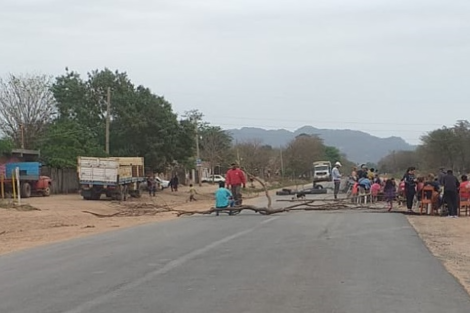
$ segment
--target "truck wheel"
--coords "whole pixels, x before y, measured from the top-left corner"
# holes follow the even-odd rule
[[[31,186],[28,182],[24,182],[21,186],[21,197],[24,198],[29,198],[31,195]]]
[[[101,197],[101,193],[93,192],[92,191],[91,198],[93,200],[100,200]]]
[[[49,186],[47,187],[43,190],[43,196],[45,197],[50,196],[51,192],[51,188]]]

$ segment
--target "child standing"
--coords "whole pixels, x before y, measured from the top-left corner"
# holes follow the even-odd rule
[[[384,198],[388,205],[388,209],[389,213],[391,211],[393,206],[393,202],[395,198],[396,188],[396,183],[394,178],[391,178],[386,180],[384,188]]]
[[[372,199],[371,198],[372,203],[376,203],[378,199],[379,191],[380,193],[381,186],[378,182],[374,182],[372,185],[370,190]]]
[[[190,202],[195,201],[196,201],[195,195],[198,194],[195,188],[191,183],[189,186],[189,191],[190,195],[189,200]]]

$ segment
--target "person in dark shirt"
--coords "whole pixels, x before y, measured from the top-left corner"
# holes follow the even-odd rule
[[[412,212],[413,206],[414,198],[416,194],[416,187],[417,181],[415,175],[415,168],[413,167],[409,167],[406,172],[402,179],[403,182],[404,180],[405,186],[405,190],[406,202],[407,208],[409,212]]]
[[[457,202],[458,191],[460,184],[457,178],[453,174],[453,170],[448,170],[446,176],[444,176],[443,180],[444,196],[444,200],[447,205],[448,209],[448,217],[457,218],[457,206],[458,200]]]

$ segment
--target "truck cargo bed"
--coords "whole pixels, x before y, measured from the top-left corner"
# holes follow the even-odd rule
[[[131,157],[133,158],[123,158],[125,157],[116,158],[112,157],[108,158],[84,157],[78,157],[78,172],[80,184],[85,185],[115,186],[137,182],[142,182],[146,179],[143,174],[143,158]]]

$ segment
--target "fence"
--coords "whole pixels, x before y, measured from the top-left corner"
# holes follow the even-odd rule
[[[76,169],[61,169],[46,167],[41,167],[41,174],[49,177],[52,179],[52,193],[57,194],[61,194],[74,193],[78,192],[79,188],[79,184],[78,177]]]

